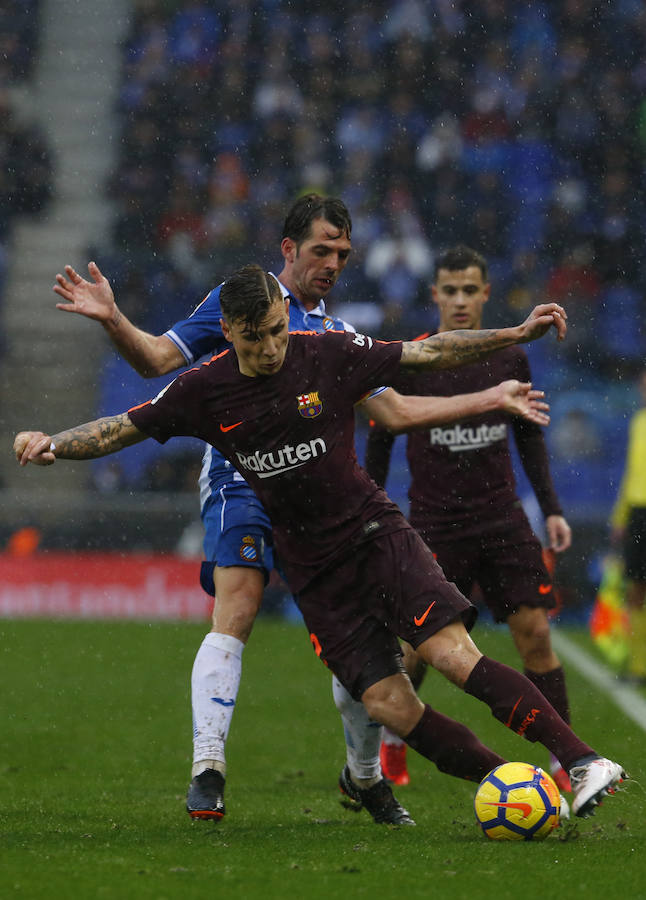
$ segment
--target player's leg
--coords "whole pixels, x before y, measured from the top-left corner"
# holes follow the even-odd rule
[[[192,818],[219,820],[225,814],[224,793],[226,774],[225,747],[237,699],[242,667],[242,653],[261,603],[265,582],[264,569],[239,567],[218,567],[214,569],[215,598],[212,630],[206,635],[197,653],[192,670],[191,689],[193,724],[193,756],[192,777],[187,796],[187,810]]]
[[[550,635],[550,626],[547,610],[541,607],[529,607],[522,605],[507,618],[511,634],[524,666],[524,673],[541,692],[556,710],[564,721],[570,724],[570,711],[564,670],[552,647]],[[550,771],[560,790],[571,791],[568,774],[554,754],[550,754]]]
[[[404,739],[389,729],[384,727],[380,749],[380,757],[381,767],[384,777],[397,786],[404,786],[410,784],[410,778],[407,767],[407,745]],[[425,677],[427,665],[413,648],[406,642],[402,642],[404,667],[416,692],[418,691]]]
[[[572,779],[575,796],[573,806],[574,814],[586,815],[604,794],[618,783],[624,775],[621,766],[598,756],[593,749],[577,736],[533,683],[526,676],[503,664],[482,655],[470,637],[465,626],[473,623],[473,607],[452,583],[447,582],[431,552],[413,530],[392,536],[390,540],[401,568],[408,576],[399,585],[399,596],[395,599],[398,634],[412,644],[427,662],[468,693],[487,704],[496,718],[509,728],[533,742],[539,742],[556,755]],[[378,563],[381,568],[390,562],[383,546]]]
[[[220,819],[224,813],[224,788],[226,773],[225,747],[236,704],[241,675],[242,652],[251,632],[261,602],[268,573],[273,566],[270,525],[264,511],[247,485],[236,485],[224,489],[208,499],[203,510],[206,563],[202,564],[201,583],[205,590],[215,596],[211,631],[205,637],[194,660],[191,681],[193,731],[193,757],[192,778],[187,797],[187,810],[193,818]]]
[[[408,745],[434,763],[441,772],[478,783],[491,769],[505,761],[502,757],[481,743],[473,732],[462,724],[438,712],[420,700],[406,675],[395,674],[386,677],[371,685],[363,692],[362,699],[371,717],[381,722],[404,740]]]
[[[192,702],[193,706],[194,748],[193,777],[208,767],[226,775],[225,746],[236,702],[240,682],[243,650],[251,632],[254,621],[261,604],[265,582],[265,573],[263,569],[236,566],[226,567],[215,566],[214,573],[215,599],[211,630],[205,637],[196,656],[192,672]]]
[[[382,776],[379,758],[379,748],[382,729],[381,725],[372,719],[363,703],[353,698],[337,677],[333,675],[333,696],[342,719],[346,748],[346,763],[341,772],[338,783],[343,797],[341,805],[356,812],[366,809],[377,824],[415,825],[408,812],[395,798],[389,785]]]
[[[346,766],[353,781],[363,788],[368,788],[380,781],[382,776],[379,758],[379,749],[382,729],[380,724],[371,719],[363,703],[354,699],[337,678],[333,675],[332,682],[334,702],[341,716],[346,747]]]
[[[384,554],[377,554],[378,562],[370,548],[359,545],[356,552],[337,564],[311,586],[301,592],[297,600],[310,634],[310,638],[317,655],[336,676],[355,700],[363,700],[370,720],[381,722],[402,737],[410,737],[413,746],[439,766],[443,772],[464,778],[478,780],[502,761],[501,757],[484,747],[466,727],[443,716],[419,700],[403,668],[401,646],[395,634],[383,623],[394,616],[382,589],[392,575],[396,560],[390,551],[390,539],[383,540]],[[470,608],[470,604],[456,592],[463,607]],[[364,602],[366,597],[372,598],[370,603]]]
[[[470,598],[474,582],[473,572],[477,570],[478,560],[480,556],[480,544],[478,539],[442,541],[438,540],[436,534],[426,531],[420,521],[416,530],[443,570],[446,580],[455,584],[463,595]],[[406,742],[388,729],[384,729],[384,735],[380,756],[384,775],[395,784],[408,784],[410,780],[406,764]],[[408,642],[402,641],[404,666],[416,691],[421,687],[427,669],[427,664]],[[436,731],[437,753],[441,753],[441,745],[445,737],[441,728]]]
[[[552,647],[548,610],[556,606],[550,575],[545,566],[541,545],[534,534],[524,513],[519,509],[506,530],[483,536],[483,553],[477,576],[486,603],[496,622],[506,621],[523,664],[524,673],[546,698],[566,723],[570,724],[570,711],[564,670]],[[560,789],[564,791],[571,790],[567,773],[554,755],[550,753],[550,770]]]
[[[526,676],[503,664],[482,655],[470,638],[461,621],[455,621],[426,639],[418,648],[421,655],[435,668],[468,693],[487,704],[495,717],[507,727],[532,742],[538,742],[554,753],[570,776],[574,792],[573,812],[577,815],[588,815],[607,792],[611,792],[625,776],[621,766],[601,757],[572,731],[538,689]]]

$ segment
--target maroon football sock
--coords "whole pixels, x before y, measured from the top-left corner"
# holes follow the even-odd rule
[[[544,673],[538,673],[525,669],[525,675],[538,689],[550,703],[564,721],[570,725],[570,715],[569,704],[564,672],[561,665],[552,670]]]
[[[515,670],[484,655],[474,667],[464,686],[466,692],[489,705],[493,715],[507,727],[532,742],[540,742],[557,757],[567,771],[576,760],[594,753],[593,749],[579,739],[530,680]]]
[[[426,705],[423,715],[418,723],[404,740],[413,749],[433,762],[441,772],[472,781],[478,782],[496,766],[505,762],[504,759],[481,743],[473,732],[460,723],[445,716]]]

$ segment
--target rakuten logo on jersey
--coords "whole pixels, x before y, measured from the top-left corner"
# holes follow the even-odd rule
[[[255,473],[259,478],[268,478],[289,472],[316,458],[327,451],[325,441],[320,437],[307,442],[303,442],[295,446],[286,445],[281,449],[269,452],[265,452],[258,450],[248,455],[236,452],[239,468]]]
[[[430,433],[430,442],[432,446],[446,446],[453,452],[457,452],[485,448],[498,441],[505,440],[507,432],[507,424],[489,426],[484,424],[477,427],[467,427],[457,424],[451,428],[431,428]]]

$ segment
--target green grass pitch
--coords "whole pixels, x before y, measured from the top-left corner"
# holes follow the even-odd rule
[[[304,627],[266,618],[259,620],[243,658],[243,680],[228,747],[227,815],[221,823],[191,822],[183,807],[190,767],[189,677],[194,654],[207,625],[82,622],[0,621],[0,898],[100,898],[362,898],[451,898],[586,898],[637,897],[646,894],[644,748],[644,733],[573,671],[568,672],[573,718],[580,734],[601,752],[622,762],[633,776],[627,790],[606,800],[596,816],[559,829],[542,844],[488,842],[473,822],[473,785],[438,774],[423,758],[410,754],[411,785],[397,793],[417,821],[417,828],[391,829],[341,807],[336,783],[344,758],[340,721],[331,701],[330,675],[312,654]],[[432,673],[421,689],[422,698],[447,714],[466,721],[484,741],[509,758],[546,764],[546,751],[507,732],[483,706]],[[506,630],[476,628],[475,637],[482,650],[517,665]],[[586,645],[584,631],[567,629],[567,635]]]

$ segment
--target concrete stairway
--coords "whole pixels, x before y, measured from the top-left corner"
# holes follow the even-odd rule
[[[14,432],[27,427],[54,431],[95,417],[96,368],[107,345],[100,326],[80,316],[63,313],[55,309],[54,276],[68,262],[86,273],[88,244],[101,246],[107,237],[112,211],[105,192],[106,177],[113,163],[118,133],[113,110],[121,63],[120,43],[127,29],[131,3],[127,0],[42,0],[43,29],[38,63],[31,86],[20,94],[24,113],[40,122],[52,146],[55,159],[55,191],[47,211],[32,219],[25,217],[14,229],[7,286],[1,312],[6,347],[0,370],[0,419],[5,447],[0,456],[0,479],[13,494],[46,493],[78,490],[88,481],[88,464],[57,464],[56,470],[18,469],[9,452]]]

